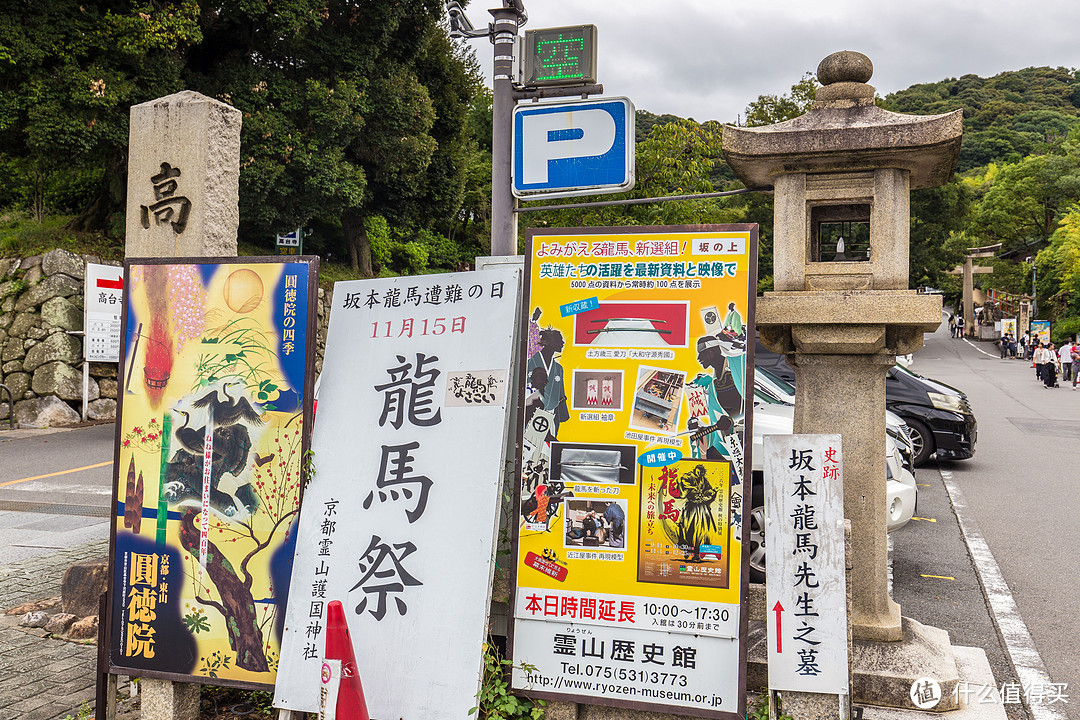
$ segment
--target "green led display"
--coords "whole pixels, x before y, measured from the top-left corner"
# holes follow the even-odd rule
[[[591,25],[525,31],[525,37],[523,82],[525,86],[554,85],[571,85],[596,82],[596,27]]]
[[[581,37],[565,37],[563,33],[559,33],[555,39],[538,41],[536,50],[539,68],[538,74],[536,79],[541,81],[559,79],[580,79],[583,75],[581,68],[581,60],[584,50],[585,40]]]

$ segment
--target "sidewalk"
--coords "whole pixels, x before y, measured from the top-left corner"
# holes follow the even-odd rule
[[[17,618],[6,616],[0,624],[0,720],[57,720],[76,715],[85,704],[92,710],[94,704],[97,646],[39,637],[15,626]],[[21,604],[59,595],[63,574],[73,563],[108,556],[108,542],[107,538],[49,554],[10,563],[0,567],[0,611]]]

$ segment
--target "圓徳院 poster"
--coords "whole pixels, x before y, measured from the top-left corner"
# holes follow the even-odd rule
[[[326,608],[333,599],[343,603],[368,709],[372,717],[438,720],[461,720],[477,703],[490,595],[501,483],[504,475],[510,368],[521,273],[519,268],[507,267],[483,271],[344,282],[335,285],[313,442],[315,472],[304,496],[275,707],[312,712],[319,708],[319,677],[327,641]]]
[[[216,684],[262,687],[274,684],[292,559],[309,418],[304,415],[313,358],[317,258],[171,259],[128,260],[125,267],[125,321],[117,433],[115,503],[109,615],[110,671]]]
[[[532,230],[526,259],[528,340],[521,360],[525,368],[512,636],[513,688],[531,696],[716,717],[743,716],[745,709],[744,521],[743,497],[749,497],[746,437],[750,424],[757,225],[715,226]]]

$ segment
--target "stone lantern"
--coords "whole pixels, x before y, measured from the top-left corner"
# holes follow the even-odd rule
[[[938,328],[942,318],[941,296],[919,294],[909,289],[909,190],[944,185],[953,172],[961,147],[962,111],[933,116],[910,116],[885,111],[875,106],[871,60],[859,52],[844,51],[826,57],[818,67],[819,88],[812,109],[794,120],[763,127],[724,127],[723,149],[726,160],[748,187],[774,187],[774,290],[758,300],[756,315],[762,344],[787,356],[796,373],[795,433],[840,432],[844,440],[844,512],[852,524],[852,632],[854,639],[895,642],[904,638],[899,607],[889,595],[887,579],[885,432],[885,379],[897,356],[920,349],[924,333]]]

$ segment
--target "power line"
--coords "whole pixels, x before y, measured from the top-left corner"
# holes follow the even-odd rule
[[[519,213],[546,210],[557,210],[592,207],[603,207],[633,205],[660,202],[682,200],[699,200],[753,193],[773,193],[771,188],[743,188],[742,189],[712,193],[679,195],[648,198],[642,198],[581,203],[573,203],[557,205],[534,206],[515,208],[514,212]]]

